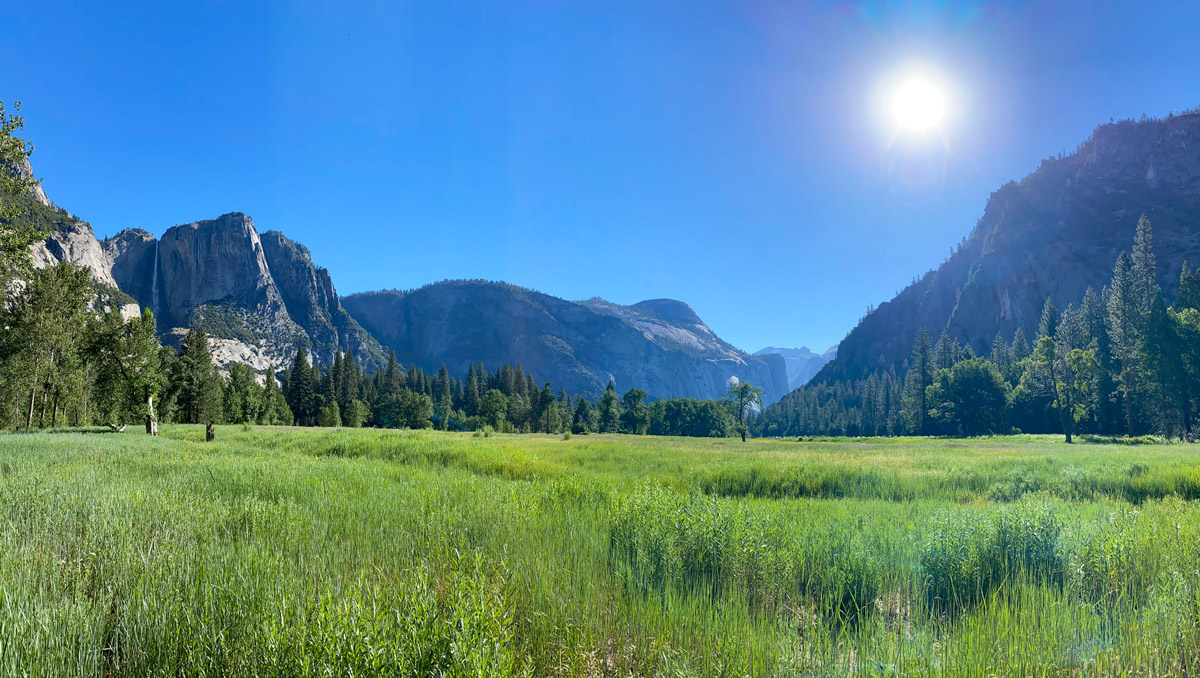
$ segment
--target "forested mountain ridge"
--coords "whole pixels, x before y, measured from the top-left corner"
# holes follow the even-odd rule
[[[916,331],[923,326],[935,338],[945,329],[951,338],[985,355],[996,332],[1011,338],[1018,327],[1033,338],[1045,300],[1051,297],[1060,308],[1079,301],[1089,286],[1099,290],[1108,283],[1118,252],[1132,248],[1134,227],[1143,212],[1153,223],[1160,285],[1168,302],[1173,299],[1184,261],[1200,264],[1200,114],[1192,113],[1159,119],[1102,124],[1073,154],[1045,160],[1035,172],[992,193],[974,230],[944,264],[928,273],[867,315],[840,344],[837,357],[814,378],[812,383],[859,377],[876,368],[900,367],[909,356]]]
[[[518,363],[533,374],[590,397],[598,396],[611,380],[620,391],[636,386],[654,397],[716,398],[725,393],[731,376],[764,388],[763,400],[775,400],[787,391],[783,359],[753,357],[720,340],[686,303],[668,299],[649,300],[626,307],[595,298],[577,303],[504,283],[460,280],[436,283],[409,292],[387,291],[351,295],[343,299],[344,306],[362,325],[401,358],[431,371],[441,364],[458,373],[479,360],[489,366]]]
[[[1032,432],[1089,433],[1155,434],[1192,440],[1200,436],[1200,270],[1192,268],[1200,259],[1200,116],[1193,112],[1157,120],[1128,121],[1102,126],[1071,156],[1046,160],[1035,173],[994,193],[977,227],[947,262],[871,313],[842,341],[838,357],[813,380],[762,411],[754,426],[761,435],[929,435]]]

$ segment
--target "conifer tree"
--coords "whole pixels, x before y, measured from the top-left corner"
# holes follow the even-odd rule
[[[315,402],[315,389],[311,369],[309,365],[307,355],[303,347],[298,347],[296,355],[289,371],[290,377],[288,383],[287,402],[297,425],[310,426],[315,423],[317,413],[314,408]]]
[[[904,407],[904,417],[908,431],[913,434],[920,435],[925,434],[928,429],[927,422],[926,389],[931,385],[934,368],[932,350],[926,328],[921,327],[914,341],[914,345],[905,384]]]
[[[1160,292],[1157,280],[1157,266],[1152,244],[1152,230],[1151,223],[1147,215],[1143,214],[1139,219],[1136,230],[1131,271],[1133,294],[1137,301],[1144,321],[1145,317],[1149,315],[1155,302],[1155,296]]]
[[[1126,433],[1133,434],[1136,425],[1137,353],[1142,318],[1138,294],[1135,287],[1129,259],[1125,252],[1121,252],[1115,265],[1111,284],[1107,311],[1108,319],[1108,330],[1113,358],[1120,364],[1119,393],[1123,411]]]
[[[597,430],[597,418],[595,410],[587,399],[582,396],[577,396],[572,422],[572,432],[579,434],[589,433]]]
[[[600,397],[598,410],[599,422],[599,431],[605,433],[615,433],[619,431],[620,421],[620,406],[614,383],[610,380],[609,385]]]
[[[1190,272],[1188,262],[1184,261],[1180,278],[1179,287],[1173,307],[1177,312],[1188,308],[1200,310],[1200,268]]]
[[[1039,340],[1044,337],[1055,338],[1056,333],[1060,320],[1059,310],[1051,298],[1047,297],[1046,301],[1043,308],[1036,337]]]
[[[183,423],[217,423],[222,409],[222,394],[220,378],[215,369],[207,336],[202,330],[192,328],[186,335],[180,356],[176,364],[177,373],[175,379],[179,385],[177,403]]]

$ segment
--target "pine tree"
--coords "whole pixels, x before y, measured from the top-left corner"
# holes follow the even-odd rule
[[[992,341],[992,347],[990,355],[990,359],[997,367],[1002,375],[1006,373],[1011,360],[1011,354],[1009,346],[1002,333],[998,330]]]
[[[1138,303],[1143,320],[1148,316],[1155,302],[1155,297],[1160,292],[1157,280],[1157,267],[1152,245],[1152,230],[1150,221],[1146,214],[1142,214],[1136,227],[1135,242],[1132,257],[1132,267],[1131,271],[1133,294]]]
[[[287,402],[297,425],[304,426],[311,426],[315,424],[317,412],[315,408],[315,391],[312,373],[305,350],[299,347],[289,372],[290,376],[288,384]]]
[[[1146,401],[1154,415],[1156,427],[1161,434],[1167,437],[1181,436],[1191,428],[1191,406],[1187,386],[1187,371],[1184,361],[1186,348],[1183,344],[1181,334],[1165,305],[1161,293],[1156,293],[1138,348],[1141,382],[1144,386]]]
[[[478,373],[472,364],[468,369],[467,381],[464,387],[464,407],[465,413],[469,416],[474,416],[478,414],[479,410],[480,388]]]
[[[934,349],[934,363],[933,372],[942,369],[950,369],[957,360],[961,349],[956,341],[951,339],[947,330],[944,328]]]
[[[573,414],[572,427],[573,432],[579,434],[589,433],[597,430],[597,418],[595,410],[587,399],[582,396],[578,396],[576,400],[576,406]]]
[[[934,367],[933,362],[933,353],[928,335],[924,327],[921,327],[915,339],[906,379],[903,412],[907,429],[911,434],[920,435],[925,434],[928,429],[927,422],[926,389],[931,385]]]
[[[1014,333],[1014,337],[1011,346],[1011,359],[1013,363],[1021,362],[1031,354],[1031,347],[1023,328],[1018,327]]]
[[[1124,415],[1126,432],[1133,435],[1137,421],[1136,411],[1137,371],[1137,351],[1142,316],[1139,301],[1135,287],[1129,259],[1125,252],[1121,252],[1115,265],[1110,290],[1107,310],[1108,320],[1108,330],[1113,358],[1120,364],[1119,393]]]
[[[222,409],[222,393],[220,377],[216,372],[207,336],[202,330],[192,328],[186,335],[180,356],[176,364],[177,373],[175,377],[179,384],[177,403],[184,423],[217,423]]]
[[[611,381],[599,400],[599,431],[605,433],[615,433],[619,431],[620,421],[620,406],[614,383]]]
[[[1184,261],[1182,268],[1178,290],[1174,306],[1175,310],[1194,309],[1200,310],[1200,268],[1190,272],[1188,262]]]
[[[1060,315],[1057,307],[1051,298],[1048,296],[1044,305],[1036,337],[1038,339],[1045,337],[1055,338],[1060,319]]]
[[[402,376],[396,357],[394,350],[390,351],[381,389],[381,395],[393,395],[398,394],[401,388]]]
[[[448,426],[453,408],[450,378],[446,366],[442,364],[436,376],[434,384],[434,414],[437,428],[444,430]]]

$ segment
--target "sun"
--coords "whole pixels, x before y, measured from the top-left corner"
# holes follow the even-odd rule
[[[917,131],[926,130],[936,125],[941,121],[944,111],[944,100],[940,91],[924,80],[915,79],[907,82],[896,91],[892,101],[892,111],[898,124],[907,129]]]

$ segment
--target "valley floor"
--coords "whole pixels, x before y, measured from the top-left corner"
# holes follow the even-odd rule
[[[1200,447],[1091,441],[1067,447],[1060,438],[1025,436],[968,440],[862,439],[749,441],[619,436],[514,436],[400,431],[218,427],[216,443],[204,443],[201,426],[164,426],[163,435],[68,433],[0,434],[0,674],[61,676],[680,675],[1196,675],[1200,659]]]

